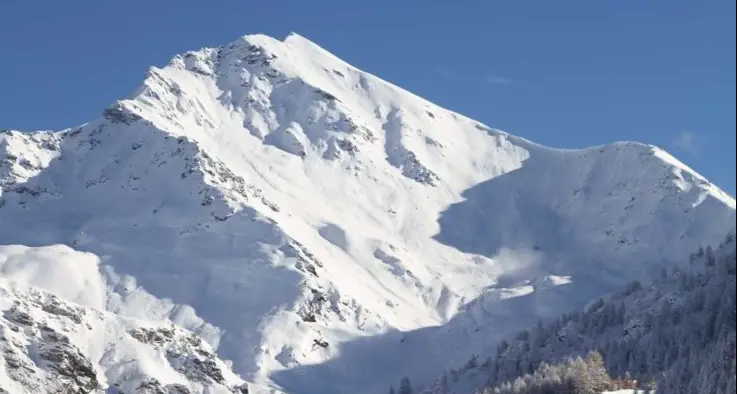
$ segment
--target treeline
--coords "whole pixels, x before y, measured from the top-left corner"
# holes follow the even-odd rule
[[[717,249],[703,248],[690,256],[690,264],[664,272],[653,285],[644,287],[637,281],[632,282],[622,291],[608,298],[595,301],[585,310],[566,314],[551,322],[539,322],[536,327],[520,332],[511,340],[500,342],[494,357],[478,363],[476,356],[460,370],[451,370],[422,393],[451,393],[455,383],[471,373],[485,375],[486,383],[482,389],[495,389],[512,385],[520,379],[533,379],[545,367],[549,372],[552,367],[544,363],[569,365],[565,358],[582,356],[592,351],[601,353],[607,373],[616,378],[628,376],[640,382],[657,382],[657,393],[662,394],[735,394],[735,332],[737,309],[735,301],[736,277],[735,239],[731,233]]]

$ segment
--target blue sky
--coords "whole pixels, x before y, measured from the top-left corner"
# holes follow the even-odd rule
[[[662,146],[729,192],[735,195],[735,0],[546,0],[468,1],[238,0],[0,0],[0,128],[31,129],[60,129],[95,119],[106,105],[136,89],[149,65],[164,65],[175,52],[228,43],[243,34],[264,33],[281,39],[292,30],[314,41],[350,63],[449,108],[506,131],[551,146],[576,148],[618,140],[636,140]]]

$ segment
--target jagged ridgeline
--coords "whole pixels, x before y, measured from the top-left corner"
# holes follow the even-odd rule
[[[449,372],[423,393],[461,393],[465,391],[453,391],[454,387],[463,387],[474,381],[483,383],[486,388],[477,391],[486,394],[532,394],[553,392],[596,393],[591,387],[608,389],[627,388],[656,389],[657,394],[735,394],[735,323],[737,316],[735,300],[735,237],[733,231],[717,249],[701,248],[689,257],[689,264],[663,272],[661,277],[650,285],[643,285],[638,281],[631,282],[624,290],[593,302],[583,311],[576,311],[518,333],[513,339],[500,341],[495,355],[480,363],[474,356],[464,368]],[[602,361],[579,358],[591,351],[596,351]],[[600,365],[605,368],[602,376]]]

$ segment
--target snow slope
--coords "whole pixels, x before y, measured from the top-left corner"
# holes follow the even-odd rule
[[[62,244],[36,248],[16,246],[0,247],[0,312],[0,392],[18,394],[102,392],[111,393],[183,393],[187,392],[228,393],[247,393],[247,385],[229,369],[197,335],[163,322],[156,324],[124,318],[103,311],[105,300],[104,285],[97,270],[97,259],[89,254],[74,251]]]
[[[57,251],[10,246],[13,263],[3,265],[2,276],[56,293],[60,298],[128,319],[173,323],[200,336],[247,381],[295,394],[380,392],[404,375],[420,382],[433,378],[443,369],[466,360],[480,345],[529,325],[540,316],[555,316],[635,278],[644,278],[702,244],[718,242],[734,221],[735,200],[661,149],[637,143],[621,143],[581,150],[552,149],[518,138],[439,107],[344,62],[295,33],[282,42],[262,35],[246,36],[227,45],[177,55],[164,68],[152,68],[137,91],[107,108],[100,119],[63,131],[0,132],[0,244],[36,247],[64,244],[84,253],[75,264],[91,266],[90,259],[100,259],[98,268],[71,273],[35,268],[40,260],[53,263]]]

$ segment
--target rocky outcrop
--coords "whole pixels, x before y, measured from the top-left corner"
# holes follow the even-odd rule
[[[21,288],[0,279],[0,345],[0,393],[27,394],[155,393],[160,394],[194,394],[213,391],[240,394],[248,393],[248,385],[230,371],[227,365],[214,354],[207,344],[194,334],[174,326],[141,326],[143,322],[126,320],[108,313],[88,309],[65,301],[52,294],[30,288]],[[146,355],[154,356],[159,368],[151,368],[151,360],[146,361]],[[181,382],[170,382],[172,374],[180,377]],[[156,375],[167,370],[171,371],[162,376]]]

